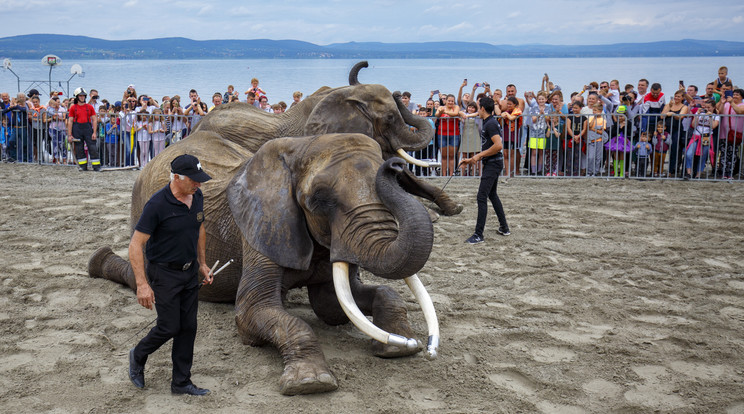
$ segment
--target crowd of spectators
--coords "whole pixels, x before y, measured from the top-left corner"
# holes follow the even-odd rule
[[[491,88],[489,83],[475,83],[469,93],[462,91],[470,84],[464,79],[456,96],[434,89],[424,104],[412,104],[409,92],[402,92],[402,100],[413,112],[434,119],[436,135],[429,148],[414,154],[420,158],[438,158],[442,165],[440,175],[479,175],[469,165],[455,172],[451,166],[474,151],[471,145],[463,145],[467,130],[479,131],[479,123],[468,115],[478,111],[478,100],[487,95],[497,103],[494,114],[501,123],[504,158],[504,175],[508,177],[522,174],[552,176],[671,177],[700,178],[711,161],[708,177],[723,179],[744,179],[741,162],[744,125],[744,90],[733,84],[726,67],[720,67],[716,78],[706,85],[702,95],[696,85],[685,85],[681,82],[669,101],[660,84],[640,79],[635,87],[627,83],[622,89],[619,80],[588,82],[582,89],[565,96],[560,87],[552,82],[547,73],[542,77],[539,91],[528,91],[519,96],[515,85],[509,83],[504,90]]]
[[[744,129],[744,91],[733,84],[726,67],[721,67],[716,78],[706,85],[701,95],[697,86],[680,84],[669,100],[659,84],[641,78],[636,85],[626,84],[622,89],[619,80],[588,82],[582,89],[567,96],[546,74],[542,77],[539,90],[524,92],[520,97],[515,85],[509,84],[503,89],[492,89],[489,83],[477,81],[467,93],[468,80],[464,79],[456,95],[433,90],[423,104],[415,104],[409,91],[400,94],[403,104],[413,113],[430,118],[437,134],[429,146],[416,154],[419,158],[440,160],[442,167],[436,171],[416,168],[418,175],[455,175],[476,176],[481,173],[476,166],[455,167],[460,159],[480,151],[480,119],[477,115],[479,98],[489,96],[496,102],[495,115],[503,127],[504,175],[585,176],[699,177],[709,161],[715,178],[741,178],[742,136]],[[193,88],[184,100],[178,95],[157,98],[136,92],[135,85],[128,85],[120,100],[102,99],[94,88],[90,91],[89,101],[98,115],[98,141],[104,167],[129,166],[142,167],[168,145],[187,136],[200,120],[219,105],[242,101],[270,113],[283,113],[288,105],[281,101],[271,104],[268,95],[254,77],[250,88],[242,94],[232,85],[204,100]],[[54,91],[47,100],[35,88],[12,97],[6,92],[0,94],[2,160],[12,162],[73,163],[69,140],[66,134],[67,112],[73,99]],[[293,105],[302,100],[302,92],[293,93]]]
[[[251,81],[251,88],[245,91],[243,100],[232,84],[228,86],[226,92],[213,92],[207,104],[193,88],[185,101],[178,95],[158,98],[137,92],[134,84],[129,84],[120,99],[101,99],[97,90],[91,89],[88,98],[97,115],[97,142],[103,165],[109,167],[143,167],[169,144],[185,138],[204,116],[219,105],[240,101],[247,102],[266,112],[280,114],[288,108],[282,100],[270,105],[268,95],[259,85],[259,80],[254,77]],[[68,113],[75,97],[65,97],[59,92],[53,91],[48,98],[42,96],[37,89],[31,89],[26,93],[19,93],[14,96],[6,92],[0,93],[0,109],[2,116],[0,131],[1,156],[4,162],[39,162],[57,164],[74,164],[71,138],[67,135]],[[298,91],[293,94],[292,106],[302,99],[302,93]]]

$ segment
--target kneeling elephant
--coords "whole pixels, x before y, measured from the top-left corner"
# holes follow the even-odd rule
[[[330,391],[337,388],[337,380],[330,370],[313,331],[305,321],[290,314],[283,308],[282,297],[291,288],[306,287],[314,313],[327,324],[336,325],[351,321],[374,339],[373,350],[376,355],[385,357],[415,354],[423,348],[414,338],[403,299],[391,287],[362,284],[358,274],[359,267],[384,279],[405,279],[422,305],[431,334],[427,355],[435,356],[438,339],[438,330],[431,300],[415,274],[428,260],[433,241],[433,228],[425,207],[399,186],[398,179],[406,170],[406,162],[397,158],[383,160],[379,145],[369,137],[359,134],[328,134],[301,138],[282,138],[270,141],[234,169],[223,169],[229,176],[216,176],[204,186],[213,185],[204,194],[222,194],[228,202],[220,204],[205,202],[205,226],[207,230],[207,263],[236,257],[235,273],[218,274],[214,284],[204,286],[199,298],[219,301],[234,300],[237,326],[244,343],[254,345],[270,344],[278,349],[286,366],[280,380],[281,393],[290,395]],[[118,281],[136,289],[131,266],[105,246],[94,253],[89,262],[89,275]],[[167,160],[161,158],[165,165],[143,171],[163,177],[140,177],[133,193],[133,206],[159,189],[168,181]],[[212,173],[207,161],[203,168]],[[372,324],[364,315],[373,316]]]

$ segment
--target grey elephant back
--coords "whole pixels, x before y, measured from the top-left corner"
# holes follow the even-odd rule
[[[210,267],[218,258],[222,264],[233,258],[236,262],[219,274],[214,283],[203,287],[199,294],[200,300],[219,302],[233,302],[241,272],[241,237],[227,205],[226,196],[227,185],[241,165],[254,154],[232,141],[226,140],[212,132],[200,130],[162,152],[146,166],[136,180],[132,193],[131,220],[132,231],[138,220],[144,206],[151,196],[169,182],[170,162],[180,154],[190,154],[197,157],[205,170],[212,176],[212,180],[203,184],[201,188],[204,195],[205,229],[207,233],[207,263]]]

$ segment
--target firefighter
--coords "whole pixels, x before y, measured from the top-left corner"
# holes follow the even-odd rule
[[[90,162],[94,171],[100,171],[101,165],[98,152],[97,141],[96,143],[98,122],[95,110],[92,105],[86,103],[87,95],[86,91],[81,87],[74,90],[74,102],[69,111],[69,116],[67,129],[69,142],[77,143],[74,147],[76,157],[80,171],[88,171],[88,164],[84,148],[87,145]]]

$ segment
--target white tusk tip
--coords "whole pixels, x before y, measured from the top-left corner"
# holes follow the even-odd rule
[[[438,354],[439,340],[439,336],[429,336],[427,347],[424,355],[427,360],[433,360],[437,358]]]

